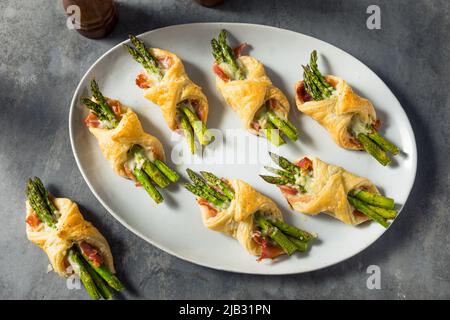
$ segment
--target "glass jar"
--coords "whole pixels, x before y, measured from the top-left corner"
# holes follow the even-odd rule
[[[85,37],[96,39],[104,37],[113,30],[118,20],[117,10],[113,0],[63,0],[63,6],[68,16],[72,17],[73,11],[69,7],[74,5],[79,7],[80,20],[76,30]]]

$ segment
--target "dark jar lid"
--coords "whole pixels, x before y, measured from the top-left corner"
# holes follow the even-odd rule
[[[80,28],[76,29],[79,33],[88,38],[96,39],[104,37],[112,31],[118,20],[118,15],[114,0],[63,0],[63,5],[67,15],[67,8],[72,5],[77,5],[80,9]]]

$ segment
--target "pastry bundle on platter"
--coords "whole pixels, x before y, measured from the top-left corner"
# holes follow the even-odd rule
[[[274,258],[283,254],[292,255],[295,251],[305,252],[310,241],[317,237],[317,235],[304,231],[284,222],[282,213],[276,204],[269,198],[261,194],[244,181],[236,179],[222,179],[209,172],[202,171],[200,175],[187,168],[188,174],[193,183],[185,184],[185,188],[195,195],[201,211],[203,224],[209,229],[223,233],[235,238],[248,253],[255,256],[259,256],[259,260],[267,258]]]
[[[29,240],[40,247],[47,255],[53,270],[63,277],[67,277],[76,274],[80,279],[91,298],[96,300],[101,298],[108,299],[112,298],[111,288],[120,292],[124,287],[115,274],[113,258],[108,242],[98,230],[89,222],[85,220],[76,203],[66,198],[56,198],[50,195],[40,179],[36,177],[29,180],[27,186],[26,217],[26,233]]]
[[[288,115],[290,108],[288,100],[281,90],[273,85],[266,73],[263,64],[253,57],[241,54],[247,44],[243,44],[233,49],[227,44],[226,38],[227,34],[225,30],[222,30],[217,39],[211,40],[212,51],[215,61],[213,66],[213,70],[216,75],[216,84],[217,88],[227,103],[240,118],[245,129],[257,135],[263,135],[272,143],[277,146],[282,145],[286,143],[282,135],[284,135],[293,141],[297,140],[298,132],[297,128],[288,120]]]
[[[138,186],[142,186],[156,203],[161,203],[164,199],[156,187],[165,188],[170,184],[178,181],[179,175],[166,164],[164,150],[160,141],[152,135],[144,132],[137,115],[129,108],[123,106],[119,101],[104,97],[100,91],[96,80],[91,80],[92,99],[85,98],[81,101],[90,111],[85,120],[86,125],[97,140],[102,153],[109,163],[115,173],[123,177],[135,181]]]
[[[376,187],[369,179],[358,176],[340,167],[328,164],[316,157],[304,157],[293,163],[281,156],[271,153],[272,160],[282,168],[265,167],[267,170],[277,175],[275,176],[260,175],[265,181],[278,186],[283,195],[294,210],[309,215],[316,215],[320,213],[326,213],[347,224],[356,225],[369,220],[373,220],[385,227],[389,226],[389,221],[395,218],[398,213],[394,210],[395,204],[393,199],[382,196]]]
[[[353,150],[365,150],[384,166],[388,165],[392,161],[387,154],[389,152],[396,156],[399,152],[399,148],[378,133],[381,123],[376,114],[373,104],[368,100],[356,94],[344,79],[334,76],[322,76],[317,65],[317,51],[312,51],[309,65],[304,66],[303,80],[296,83],[295,88],[295,96],[298,109],[315,120],[327,130],[337,145],[343,148]]]
[[[155,104],[159,106],[166,122],[168,127],[173,131],[182,130],[188,142],[191,152],[195,154],[196,148],[194,134],[201,145],[207,145],[215,139],[209,132],[206,126],[209,110],[208,101],[201,88],[190,80],[181,61],[178,56],[170,52],[157,48],[148,49],[143,42],[130,34],[130,39],[133,46],[126,46],[130,54],[144,69],[136,78],[136,85],[143,90],[144,97]]]

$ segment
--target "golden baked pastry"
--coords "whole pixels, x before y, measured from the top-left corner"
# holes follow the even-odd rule
[[[273,144],[278,145],[285,143],[280,133],[284,134],[293,141],[297,140],[298,133],[296,128],[288,119],[288,115],[290,107],[288,100],[281,90],[273,85],[266,73],[263,64],[255,58],[245,55],[241,57],[241,52],[245,45],[241,45],[233,50],[229,47],[226,41],[226,33],[223,29],[219,35],[218,39],[212,39],[212,45],[213,55],[215,59],[213,70],[216,75],[216,85],[218,90],[229,105],[234,110],[241,120],[245,128],[256,135],[264,134]]]
[[[112,254],[108,243],[101,233],[89,222],[84,219],[76,203],[66,198],[53,198],[53,202],[60,214],[60,217],[57,222],[55,229],[48,227],[43,222],[34,227],[26,223],[26,233],[29,240],[40,247],[47,255],[54,271],[64,277],[70,276],[73,272],[68,272],[68,263],[67,259],[68,251],[77,243],[86,242],[97,249],[102,257],[106,267],[112,272],[115,273]],[[26,203],[26,217],[27,221],[31,219],[30,217],[35,214],[28,200]]]
[[[304,88],[304,81],[299,81],[296,85],[296,103],[299,110],[314,119],[328,131],[335,142],[343,148],[354,150],[364,150],[363,146],[349,129],[352,123],[353,118],[358,117],[365,125],[372,125],[377,123],[377,117],[374,107],[370,101],[357,95],[347,83],[344,79],[333,76],[325,76],[325,80],[336,89],[336,93],[329,98],[317,101],[313,100],[305,99]]]
[[[141,124],[135,112],[128,108],[123,108],[125,112],[120,115],[121,118],[117,128],[111,129],[89,126],[89,131],[94,135],[97,140],[102,153],[107,160],[114,171],[122,177],[129,178],[129,174],[124,170],[128,160],[128,153],[133,145],[139,145],[143,147],[150,156],[152,160],[157,159],[164,161],[165,157],[164,150],[161,142],[156,137],[144,132]],[[117,100],[113,102],[121,104]]]
[[[308,242],[315,236],[285,223],[281,211],[271,199],[261,194],[244,181],[236,179],[220,179],[211,173],[202,172],[203,177],[188,169],[188,175],[194,183],[185,186],[188,190],[197,196],[197,201],[201,210],[203,224],[209,229],[220,232],[230,236],[239,241],[246,251],[252,255],[258,256],[262,259],[267,258],[273,258],[284,253],[289,255],[296,251],[306,251]]]
[[[372,219],[387,227],[387,220],[394,218],[396,214],[393,200],[381,196],[377,188],[370,180],[351,173],[340,167],[328,164],[316,157],[307,156],[293,163],[278,155],[271,154],[272,158],[283,170],[266,167],[267,170],[279,175],[278,177],[261,175],[266,182],[277,185],[288,202],[295,211],[310,215],[316,215],[320,213],[325,213],[347,224],[356,225]]]
[[[162,144],[158,139],[144,131],[136,114],[129,108],[122,106],[119,101],[107,98],[101,93],[95,80],[91,80],[91,88],[93,95],[92,99],[84,98],[82,102],[90,111],[85,120],[86,125],[97,140],[103,155],[116,173],[123,177],[134,180],[145,189],[150,196],[159,204],[164,199],[154,185],[155,184],[161,188],[165,188],[172,182],[177,182],[179,178],[178,174],[167,166],[164,162],[165,158]]]
[[[183,130],[188,141],[191,152],[194,153],[196,149],[194,139],[194,133],[201,145],[206,145],[214,140],[213,136],[207,131],[206,124],[209,109],[207,99],[202,91],[201,87],[196,84],[188,77],[181,59],[173,53],[157,48],[147,48],[142,41],[133,36],[129,36],[134,47],[126,46],[132,57],[143,66],[144,71],[139,74],[136,79],[136,85],[144,90],[144,97],[160,107],[163,116],[169,128],[174,131]]]
[[[26,217],[26,233],[29,240],[37,245],[46,253],[54,271],[63,277],[69,277],[75,274],[79,276],[88,293],[94,299],[102,298],[111,300],[112,294],[109,287],[119,291],[125,287],[114,274],[115,272],[112,254],[108,243],[101,233],[89,222],[84,219],[76,203],[66,198],[55,198],[50,195],[38,177],[29,180],[27,186]]]
[[[236,239],[251,255],[261,256],[261,245],[254,241],[253,237],[255,230],[254,213],[259,212],[265,215],[278,219],[283,220],[281,212],[277,206],[272,200],[261,194],[248,184],[241,180],[236,179],[227,181],[232,187],[235,192],[235,197],[227,208],[219,211],[215,212],[206,205],[199,204],[202,214],[202,219],[203,223],[207,228],[224,233]]]

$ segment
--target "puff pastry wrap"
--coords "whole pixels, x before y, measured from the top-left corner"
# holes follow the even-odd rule
[[[108,243],[101,233],[89,222],[84,219],[79,210],[77,204],[66,198],[54,198],[53,202],[55,206],[59,211],[61,215],[58,221],[55,229],[47,227],[42,223],[36,227],[32,227],[26,224],[26,233],[29,240],[43,249],[47,255],[54,270],[60,275],[64,277],[71,276],[66,270],[68,265],[65,260],[68,252],[75,242],[80,242],[84,241],[98,250],[102,257],[106,267],[112,272],[115,273],[111,251]],[[27,200],[26,205],[26,216],[34,214],[33,210]]]
[[[353,136],[348,130],[351,121],[354,116],[359,116],[363,123],[372,125],[377,119],[375,109],[370,101],[357,95],[347,83],[344,79],[333,76],[325,76],[326,81],[332,85],[336,90],[337,94],[328,99],[317,101],[312,100],[304,102],[301,93],[303,89],[303,80],[296,83],[296,105],[299,110],[313,118],[329,132],[335,142],[340,146],[347,149],[358,150],[363,150],[362,146]]]
[[[127,160],[127,153],[134,144],[137,144],[141,146],[146,150],[153,152],[155,158],[165,161],[165,157],[163,147],[160,141],[155,137],[144,132],[141,124],[136,114],[129,107],[123,115],[117,127],[113,129],[109,129],[89,127],[90,132],[96,137],[102,153],[116,173],[125,178],[129,178],[125,172],[124,165]]]
[[[274,86],[266,74],[263,64],[253,57],[243,55],[238,58],[239,63],[246,69],[246,79],[242,80],[232,80],[225,82],[218,75],[216,78],[216,87],[230,106],[238,115],[246,129],[255,134],[259,132],[251,127],[251,123],[253,122],[255,115],[265,102],[272,99],[278,101],[278,111],[282,113],[287,120],[290,107],[288,100],[281,90]]]
[[[252,238],[254,230],[254,223],[253,214],[258,211],[272,217],[283,220],[282,214],[278,207],[272,200],[255,190],[252,186],[241,180],[228,180],[227,182],[232,186],[235,192],[235,197],[231,202],[228,208],[218,212],[215,216],[210,215],[208,207],[200,205],[203,223],[207,228],[224,233],[238,240],[241,245],[251,254],[257,256],[261,256],[261,246],[256,243]]]
[[[149,88],[145,89],[144,93],[144,97],[159,106],[166,122],[170,129],[174,131],[178,129],[177,112],[177,104],[185,100],[196,101],[198,109],[197,114],[202,122],[206,122],[208,115],[209,108],[207,99],[201,88],[190,80],[186,72],[183,64],[180,58],[176,55],[170,52],[156,48],[150,49],[151,54],[159,60],[164,60],[167,56],[171,61],[171,65],[166,71],[161,81],[154,81]]]
[[[322,212],[326,213],[338,219],[347,224],[357,225],[369,219],[364,215],[354,213],[354,209],[347,200],[347,195],[350,190],[357,188],[362,188],[370,192],[379,194],[378,190],[372,182],[366,178],[361,177],[351,173],[340,167],[328,164],[316,157],[307,157],[313,162],[313,180],[308,190],[308,193],[301,193],[294,195],[283,193],[289,203],[293,208],[296,211],[310,215],[316,215]]]

